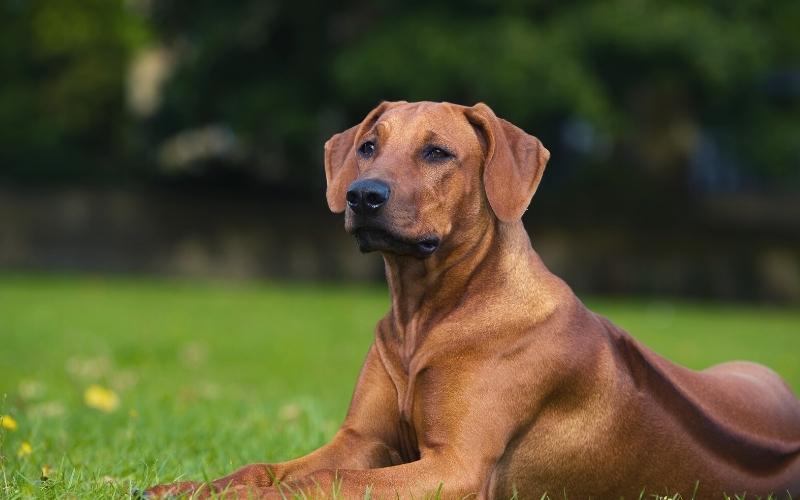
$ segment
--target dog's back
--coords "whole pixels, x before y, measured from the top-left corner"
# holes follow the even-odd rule
[[[698,372],[675,364],[657,355],[607,320],[601,319],[620,367],[629,378],[629,383],[641,400],[640,418],[645,418],[649,412],[658,412],[677,433],[673,438],[685,441],[683,453],[701,458],[699,465],[687,456],[669,456],[655,445],[651,452],[673,462],[672,466],[684,476],[694,474],[701,490],[707,493],[722,491],[745,491],[758,494],[800,493],[800,402],[781,378],[769,369],[755,363],[737,361],[720,364]],[[655,442],[666,436],[654,433]]]
[[[638,497],[644,491],[647,496],[679,493],[685,498],[718,498],[721,493],[800,495],[800,402],[779,376],[759,364],[742,362],[724,363],[699,372],[675,364],[654,353],[612,322],[588,310],[564,287],[560,287],[562,309],[551,317],[552,333],[534,329],[533,334],[547,336],[537,343],[561,344],[562,358],[570,361],[555,365],[564,381],[545,408],[502,457],[493,475],[488,497],[504,498],[516,491],[524,498],[566,494],[570,498]],[[541,350],[533,349],[530,356],[540,356]],[[513,483],[500,478],[517,478]]]

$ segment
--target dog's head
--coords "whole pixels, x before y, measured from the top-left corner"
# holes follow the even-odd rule
[[[325,145],[325,167],[328,206],[335,213],[346,212],[345,229],[355,236],[362,251],[378,251],[425,258],[442,248],[459,244],[456,237],[468,238],[483,221],[513,222],[521,218],[539,184],[549,153],[539,140],[499,117],[483,103],[468,107],[445,103],[384,102],[370,112],[360,124],[333,136]]]

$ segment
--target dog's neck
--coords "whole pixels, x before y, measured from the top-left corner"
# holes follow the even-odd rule
[[[407,349],[414,350],[427,333],[427,325],[474,301],[478,304],[486,301],[516,295],[514,287],[521,283],[535,283],[542,271],[547,272],[533,250],[527,233],[521,221],[502,223],[495,220],[474,229],[474,237],[423,260],[412,257],[384,254],[386,274],[391,296],[391,310],[387,318],[393,335],[400,337]]]

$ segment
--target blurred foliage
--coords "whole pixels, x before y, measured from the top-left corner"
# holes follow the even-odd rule
[[[786,179],[797,180],[800,161],[800,43],[800,4],[794,0],[755,1],[630,0],[549,2],[545,0],[432,2],[413,1],[267,2],[252,0],[229,2],[161,0],[3,1],[0,19],[0,59],[4,76],[0,85],[0,155],[3,176],[45,182],[54,178],[165,175],[164,147],[183,132],[200,129],[223,135],[216,149],[179,155],[181,176],[220,170],[275,185],[321,187],[321,144],[331,134],[353,124],[380,100],[446,100],[467,104],[485,100],[500,114],[545,139],[561,177],[625,187],[632,181],[684,190],[699,176],[711,178],[703,187],[734,177],[734,185],[785,184]],[[137,54],[157,48],[170,57],[156,110],[137,115],[125,103],[127,75]]]
[[[133,124],[124,106],[124,82],[127,65],[135,49],[149,42],[150,33],[145,23],[120,1],[102,0],[3,0],[0,4],[0,127],[0,165],[5,176],[46,180],[53,177],[66,178],[72,175],[88,172],[98,175],[120,175],[117,170],[134,151],[125,141],[126,130]]]

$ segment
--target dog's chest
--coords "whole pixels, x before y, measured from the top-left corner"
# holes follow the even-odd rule
[[[382,360],[384,367],[396,390],[398,423],[397,432],[402,454],[409,460],[417,460],[420,455],[420,447],[426,447],[431,419],[437,420],[431,413],[437,411],[436,405],[427,404],[425,394],[429,386],[430,378],[441,352],[430,343],[435,337],[435,330],[431,329],[422,330],[418,315],[414,316],[399,329],[397,322],[385,321],[379,324],[376,340],[376,346]]]
[[[396,390],[398,422],[397,429],[400,452],[406,460],[415,460],[419,458],[419,448],[418,437],[420,429],[421,420],[416,403],[417,399],[418,384],[420,372],[419,365],[413,357],[409,359],[404,356],[402,351],[403,345],[399,342],[390,340],[389,342],[379,342],[379,346],[386,370]]]
[[[415,371],[403,373],[403,370],[397,370],[400,372],[395,380],[395,386],[397,390],[399,419],[398,434],[402,455],[409,460],[415,460],[419,458],[419,448],[417,428],[419,424],[419,415],[415,415],[415,399],[417,376]]]

